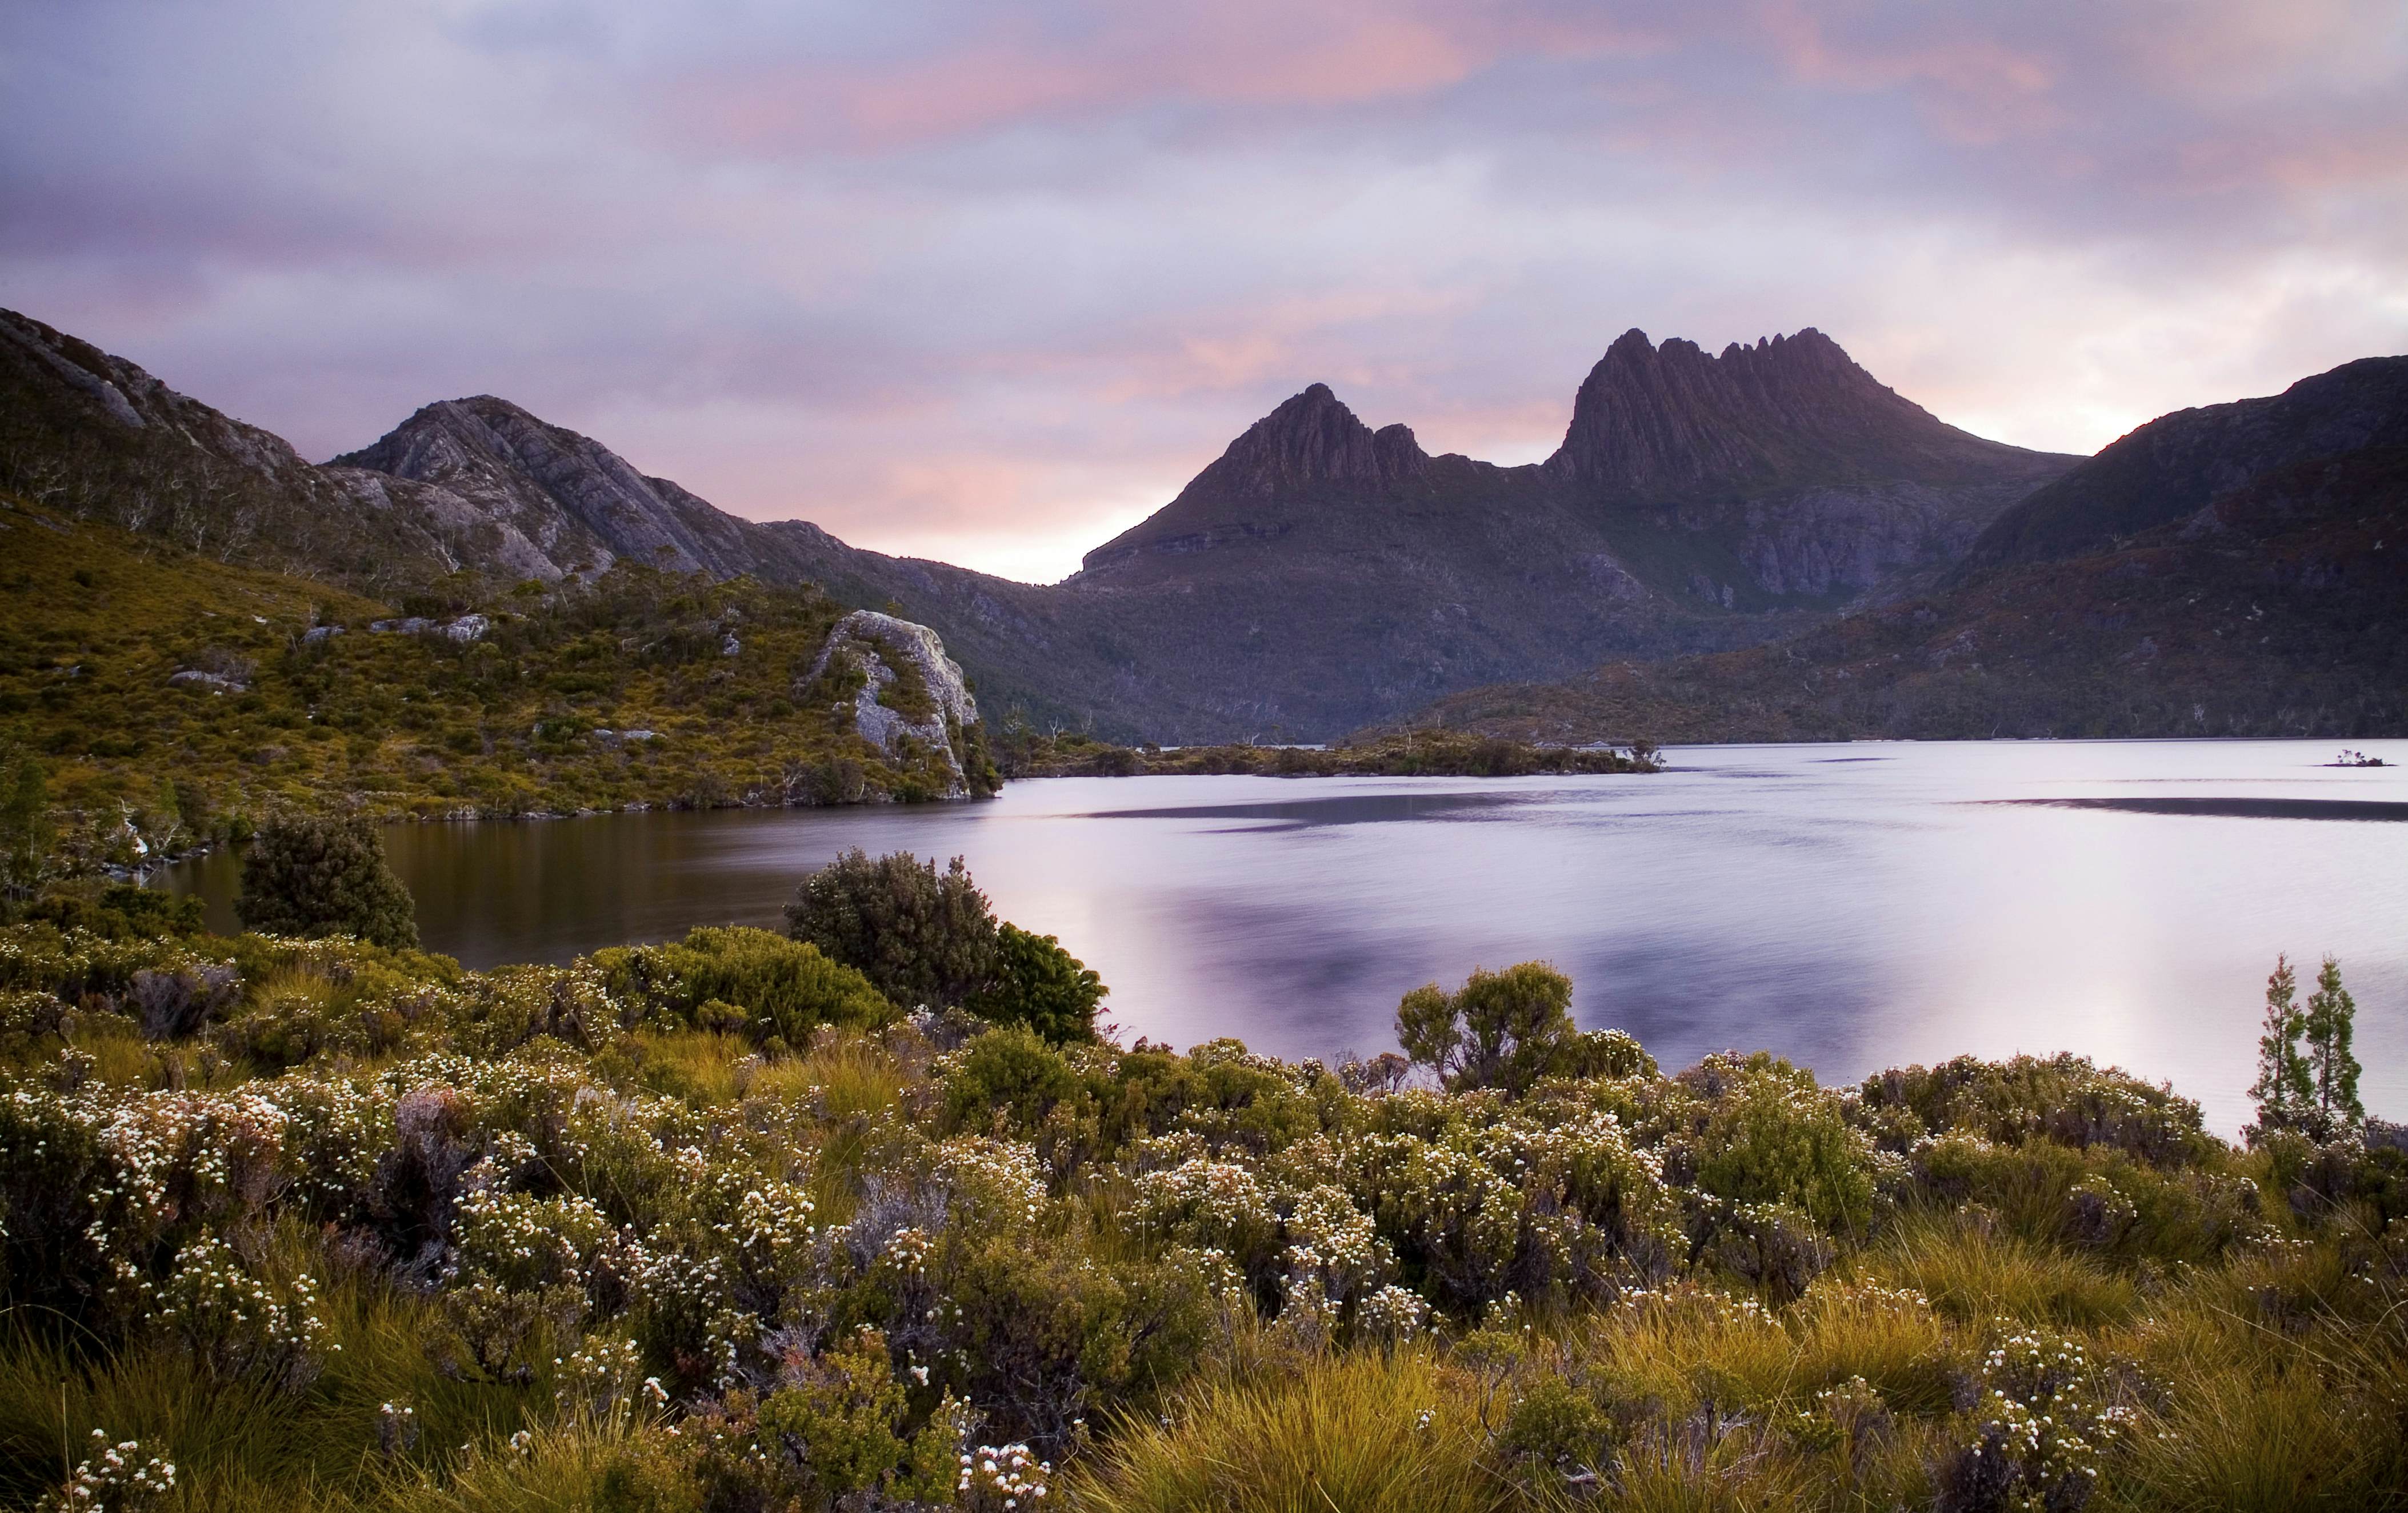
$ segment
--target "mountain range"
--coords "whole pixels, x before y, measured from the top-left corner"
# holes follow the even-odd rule
[[[1539,740],[1583,742],[1642,732],[1658,740],[1784,740],[1866,737],[2269,735],[2367,736],[2408,733],[2408,357],[2355,361],[2271,396],[2178,411],[2140,428],[2000,515],[1933,590],[1865,608],[1779,643],[1725,654],[1601,665],[1573,679],[1469,690],[1440,700],[1412,722]]]
[[[1312,384],[1245,431],[1158,512],[1096,549],[1063,584],[1039,586],[852,548],[806,521],[747,521],[505,400],[485,395],[427,405],[372,444],[313,466],[280,439],[173,391],[135,364],[25,317],[0,311],[0,484],[33,501],[174,540],[188,550],[318,578],[398,602],[433,586],[590,576],[621,558],[716,577],[820,584],[841,603],[890,610],[937,629],[992,711],[1133,740],[1322,739],[1500,684],[1555,686],[1606,666],[1700,665],[1976,591],[1987,575],[2097,551],[2199,511],[2267,470],[2397,443],[2402,407],[2386,359],[2307,380],[2286,396],[2166,417],[2092,461],[2004,446],[1950,426],[1885,387],[1813,328],[1715,353],[1632,331],[1613,342],[1579,387],[1564,442],[1544,463],[1509,467],[1425,450],[1406,425],[1368,426],[1326,385]]]

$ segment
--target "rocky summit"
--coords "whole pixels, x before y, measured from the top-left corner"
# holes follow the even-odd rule
[[[2098,549],[2199,514],[2242,478],[2403,443],[2403,359],[2358,363],[2274,396],[2165,417],[2090,463],[1991,442],[1951,425],[1888,388],[1813,327],[1713,352],[1631,330],[1611,343],[1577,388],[1563,442],[1544,463],[1511,467],[1425,450],[1404,423],[1368,424],[1327,384],[1311,384],[1245,429],[1156,513],[1093,551],[1066,582],[1044,587],[854,549],[808,522],[741,521],[580,435],[492,395],[431,403],[374,442],[321,466],[120,359],[22,316],[0,317],[0,489],[222,558],[307,575],[394,599],[461,573],[499,584],[595,574],[623,560],[720,578],[821,586],[839,604],[929,626],[975,683],[991,718],[1133,740],[1316,739],[1392,720],[1467,690],[1785,643],[1861,612],[1884,612],[2002,566]]]

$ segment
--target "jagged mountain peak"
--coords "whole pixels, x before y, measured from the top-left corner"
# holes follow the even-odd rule
[[[1325,383],[1316,382],[1282,403],[1233,441],[1219,459],[1193,479],[1181,497],[1271,500],[1303,492],[1373,492],[1394,487],[1420,475],[1429,462],[1408,427],[1398,424],[1373,431]]]
[[[1985,440],[1948,425],[1875,379],[1828,335],[1810,327],[1747,344],[1730,343],[1717,356],[1679,336],[1656,344],[1636,327],[1615,339],[1581,385],[1564,443],[1544,466],[1557,481],[1593,492],[1647,502],[1706,492],[1745,492],[1766,486],[1849,482],[1878,477],[1937,483],[1993,477],[2025,460],[2036,474],[2062,467],[2066,461]]]

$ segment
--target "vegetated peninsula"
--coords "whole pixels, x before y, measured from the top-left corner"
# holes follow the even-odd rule
[[[2171,1089],[2071,1056],[1899,1067],[1836,1088],[1772,1055],[1719,1054],[1669,1075],[1628,1035],[1572,1025],[1568,979],[1538,962],[1412,990],[1397,1006],[1398,1052],[1340,1065],[1111,1040],[1094,1027],[1105,986],[1050,937],[997,921],[961,867],[854,854],[802,882],[783,933],[720,928],[557,965],[471,972],[415,949],[406,904],[365,823],[289,821],[253,850],[240,910],[279,935],[200,935],[194,902],[133,889],[37,901],[0,945],[0,1497],[46,1508],[623,1509],[662,1513],[939,1508],[1513,1510],[1686,1506],[1982,1508],[2400,1507],[2408,1480],[2408,1134],[2359,1109],[2341,967],[2269,979],[2256,1124],[2232,1146]]]

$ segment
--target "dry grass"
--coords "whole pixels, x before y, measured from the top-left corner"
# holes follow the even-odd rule
[[[2023,1323],[2094,1328],[2122,1322],[2132,1316],[2142,1300],[2132,1280],[2085,1256],[2060,1248],[2045,1247],[2010,1234],[1995,1234],[1944,1215],[1911,1218],[1887,1241],[1864,1258],[1865,1274],[1923,1292],[1942,1314],[1963,1322],[2003,1318]]]

